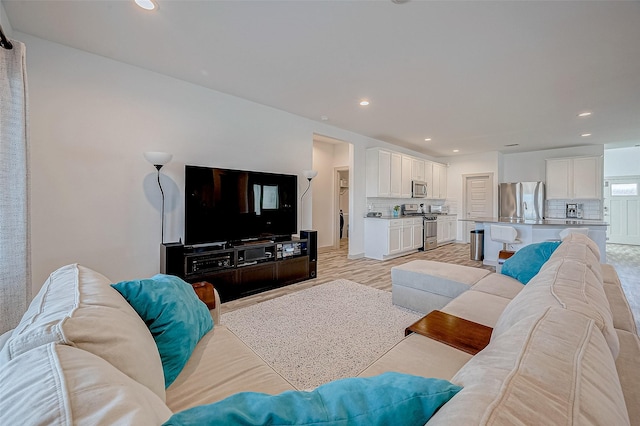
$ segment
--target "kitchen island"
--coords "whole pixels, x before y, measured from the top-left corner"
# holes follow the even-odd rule
[[[508,250],[517,251],[521,248],[532,243],[555,240],[560,240],[559,233],[568,228],[587,228],[589,237],[598,245],[600,251],[602,263],[606,263],[606,232],[608,223],[597,220],[571,219],[552,219],[534,220],[479,217],[480,218],[459,219],[463,221],[475,222],[475,229],[484,229],[484,257],[483,264],[493,266],[497,265],[499,251],[503,249],[502,243],[491,240],[490,226],[494,224],[508,226],[512,226],[517,230],[519,243],[508,244]]]

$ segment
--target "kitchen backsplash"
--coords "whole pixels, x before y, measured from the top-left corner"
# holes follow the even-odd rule
[[[385,216],[391,216],[392,214],[393,207],[397,205],[400,206],[403,204],[424,204],[427,213],[429,210],[429,205],[443,205],[449,207],[449,214],[456,214],[456,206],[448,202],[444,202],[440,200],[411,199],[405,198],[396,199],[388,198],[367,198],[367,211],[381,212]]]
[[[582,219],[598,220],[602,220],[603,216],[602,202],[599,200],[582,200],[578,201],[574,200],[547,200],[546,205],[545,218],[559,218],[563,219],[566,218],[566,208],[568,203],[574,203],[582,206]]]

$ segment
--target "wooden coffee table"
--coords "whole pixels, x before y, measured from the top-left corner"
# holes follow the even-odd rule
[[[437,310],[431,312],[410,326],[405,331],[405,335],[415,332],[470,354],[475,355],[485,347],[489,342],[493,328],[489,327],[455,316]]]

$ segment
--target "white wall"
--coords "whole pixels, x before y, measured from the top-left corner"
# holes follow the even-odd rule
[[[447,197],[446,202],[450,207],[450,214],[457,214],[460,220],[463,216],[462,210],[464,202],[463,197],[464,175],[476,173],[493,173],[494,179],[494,187],[497,187],[501,156],[500,152],[489,152],[480,154],[442,158],[438,161],[449,164],[447,172]],[[465,240],[463,233],[466,230],[465,223],[458,221],[457,240]],[[497,214],[497,204],[494,208],[494,215]]]
[[[625,176],[636,176],[640,175],[640,146],[636,147],[613,149],[608,149],[604,151],[604,177]]]
[[[0,25],[2,26],[5,36],[12,39],[14,38],[13,33],[12,27],[10,24],[8,19],[3,5],[1,1],[0,3]]]
[[[546,159],[579,156],[602,156],[604,152],[604,145],[590,145],[584,146],[537,151],[521,153],[505,154],[503,156],[504,171],[500,182],[546,181]]]
[[[350,258],[363,254],[365,201],[365,149],[374,146],[391,147],[386,143],[231,96],[24,34],[15,32],[14,37],[27,45],[27,67],[30,104],[33,283],[36,292],[51,271],[64,264],[78,262],[98,270],[114,281],[149,276],[159,271],[160,217],[160,196],[154,168],[143,159],[143,151],[158,150],[173,153],[174,159],[162,169],[162,181],[166,196],[166,220],[165,241],[175,241],[183,236],[183,194],[184,164],[191,164],[298,174],[301,195],[307,183],[300,171],[312,168],[312,140],[316,133],[353,143],[351,187],[353,194]],[[313,191],[304,210],[310,221]]]

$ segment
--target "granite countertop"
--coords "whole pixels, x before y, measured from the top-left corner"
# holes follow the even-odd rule
[[[369,217],[365,215],[364,218],[367,219],[383,219],[387,220],[396,219],[407,219],[418,218],[426,216],[445,216],[456,217],[456,214],[447,214],[425,213],[420,213],[422,214],[392,216],[390,215],[374,216]]]
[[[549,219],[535,220],[515,219],[488,217],[480,217],[478,218],[474,218],[468,219],[462,218],[458,220],[465,221],[488,223],[504,223],[528,225],[565,226],[573,226],[577,225],[586,226],[608,226],[609,224],[601,220],[575,219]]]

